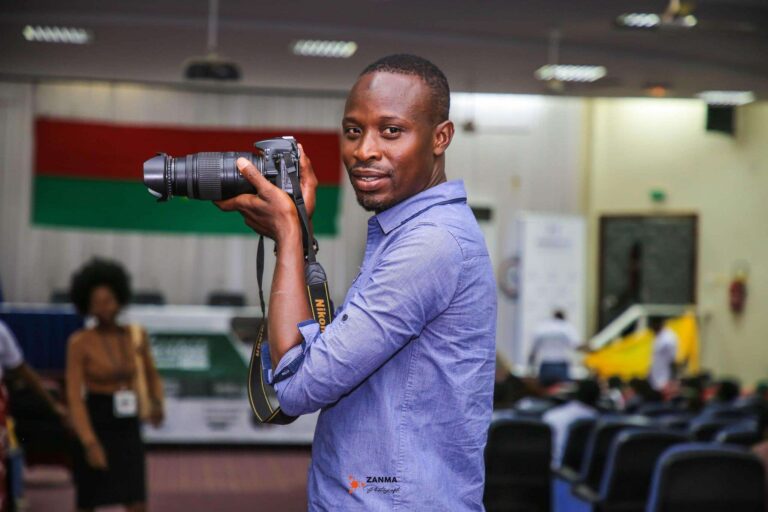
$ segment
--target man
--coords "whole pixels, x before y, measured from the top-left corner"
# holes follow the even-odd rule
[[[572,424],[580,419],[596,418],[598,414],[596,405],[600,397],[600,386],[595,380],[578,381],[575,399],[551,409],[544,414],[541,419],[551,427],[552,435],[552,467],[557,468],[561,466],[569,429]]]
[[[565,313],[560,310],[555,310],[552,318],[542,323],[534,330],[533,343],[529,358],[529,364],[533,367],[538,367],[539,382],[545,387],[569,379],[569,370],[574,350],[580,346],[580,338],[575,327],[567,321]]]
[[[677,335],[670,328],[666,327],[663,317],[651,317],[649,321],[649,327],[654,335],[651,366],[649,376],[649,381],[654,390],[659,391],[663,391],[675,375],[675,365],[678,343]]]
[[[373,63],[362,72],[347,98],[343,120],[342,157],[360,206],[376,214],[369,219],[367,243],[362,267],[335,318],[322,334],[311,318],[304,279],[301,231],[294,206],[288,196],[271,185],[244,159],[237,161],[242,173],[255,186],[258,196],[245,195],[218,203],[223,210],[239,209],[249,227],[277,241],[277,261],[270,295],[268,331],[274,374],[294,368],[274,385],[283,411],[291,416],[321,410],[315,433],[308,486],[309,508],[314,511],[381,510],[483,510],[484,465],[483,454],[491,414],[495,353],[496,291],[489,257],[480,231],[468,206],[462,182],[445,180],[445,154],[455,130],[448,117],[450,97],[446,76],[430,62],[411,55],[392,55]],[[316,183],[308,158],[302,155],[302,191],[312,211]]]

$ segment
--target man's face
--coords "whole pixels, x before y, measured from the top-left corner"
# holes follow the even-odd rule
[[[417,76],[380,72],[373,72],[360,77],[349,94],[342,123],[343,133],[341,148],[343,160],[359,203],[365,210],[380,212],[440,182],[442,174],[435,166],[434,139],[435,126],[431,109],[431,97],[429,87]]]

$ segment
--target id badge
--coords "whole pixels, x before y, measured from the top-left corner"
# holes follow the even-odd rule
[[[137,416],[138,409],[137,394],[132,390],[121,390],[114,393],[114,416],[117,418],[124,418]]]

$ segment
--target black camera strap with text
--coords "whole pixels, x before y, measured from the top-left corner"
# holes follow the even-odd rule
[[[263,288],[264,254],[264,237],[260,235],[257,251],[257,278],[260,305],[263,318],[253,349],[249,366],[248,387],[249,402],[254,413],[260,423],[280,424],[289,424],[297,418],[289,416],[281,411],[277,397],[272,385],[272,365],[267,337],[267,319]],[[314,320],[318,323],[321,333],[332,320],[333,314],[325,271],[320,263],[316,261],[317,245],[301,191],[298,176],[298,161],[288,169],[282,156],[279,163],[282,175],[287,175],[290,180],[292,188],[291,196],[296,207],[302,229],[302,240],[305,256],[305,279],[310,306]],[[282,372],[283,378],[294,372],[303,361],[303,355],[297,358]]]

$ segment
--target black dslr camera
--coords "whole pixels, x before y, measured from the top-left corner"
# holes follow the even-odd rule
[[[279,188],[293,196],[293,188],[290,174],[294,172],[298,183],[300,153],[295,139],[289,136],[255,142],[255,153],[237,152],[206,152],[187,155],[183,157],[174,157],[161,153],[145,162],[143,166],[144,182],[150,193],[161,201],[165,201],[174,196],[184,196],[195,199],[214,200],[227,199],[243,193],[254,193],[255,189],[238,171],[236,164],[238,158],[243,157],[252,162],[264,177]]]

